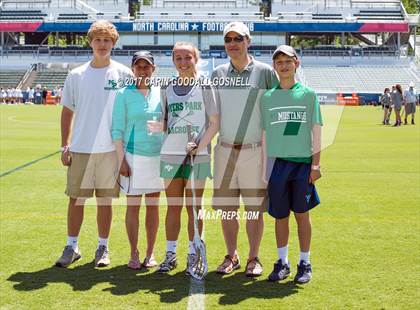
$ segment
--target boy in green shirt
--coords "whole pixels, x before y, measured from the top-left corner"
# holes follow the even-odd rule
[[[278,86],[266,92],[261,100],[261,107],[263,122],[264,178],[268,184],[269,209],[268,213],[276,219],[275,230],[279,258],[269,276],[269,281],[276,281],[286,279],[290,274],[290,266],[288,260],[289,214],[293,211],[297,222],[300,248],[300,261],[297,267],[297,273],[294,279],[296,283],[306,283],[310,281],[312,274],[312,269],[309,260],[311,233],[311,225],[309,211],[320,203],[314,184],[321,176],[320,169],[320,148],[322,119],[318,100],[314,91],[296,81],[295,74],[300,62],[295,51],[291,46],[280,45],[273,54],[273,66],[278,75],[280,82]]]

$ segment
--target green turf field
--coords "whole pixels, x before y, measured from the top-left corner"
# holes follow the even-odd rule
[[[311,261],[314,269],[313,280],[307,286],[296,286],[290,279],[282,283],[268,283],[266,279],[277,257],[273,221],[268,215],[260,256],[265,269],[263,277],[256,279],[246,278],[242,269],[231,276],[222,278],[213,272],[224,256],[225,250],[219,221],[207,221],[205,231],[210,271],[204,284],[205,295],[202,301],[207,309],[222,307],[238,309],[306,309],[341,309],[346,308],[369,309],[420,309],[420,303],[420,153],[420,126],[383,127],[380,123],[382,112],[378,107],[349,107],[344,110],[334,142],[322,155],[323,178],[317,183],[322,204],[312,212],[313,236]],[[186,230],[182,229],[179,244],[179,267],[169,275],[160,275],[142,270],[137,272],[126,269],[129,252],[124,223],[124,206],[115,207],[110,243],[112,266],[99,270],[93,268],[92,260],[97,241],[96,232],[95,207],[86,207],[80,242],[83,259],[67,270],[51,267],[61,253],[66,240],[66,199],[64,192],[66,171],[56,154],[0,177],[1,206],[0,211],[0,308],[5,309],[95,308],[112,309],[168,308],[187,309],[189,302],[190,280],[184,273],[187,245]],[[59,123],[61,107],[53,106],[0,106],[1,119],[0,132],[0,174],[57,152],[60,142]],[[296,270],[298,247],[295,227],[293,222],[289,247],[293,275]],[[159,261],[163,258],[165,246],[163,219],[166,210],[161,208],[161,224],[155,253]],[[243,224],[239,241],[239,254],[245,261],[248,247]],[[144,253],[145,246],[143,225],[141,226],[140,251]]]

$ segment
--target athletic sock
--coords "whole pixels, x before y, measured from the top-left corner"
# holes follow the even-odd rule
[[[166,252],[171,252],[176,253],[177,245],[177,240],[172,241],[168,240],[166,242],[167,246],[166,244]]]
[[[288,245],[286,245],[286,246],[278,248],[277,247],[278,255],[279,259],[281,259],[283,264],[289,265],[288,264]]]
[[[72,247],[74,251],[77,251],[78,249],[78,236],[72,237],[73,236],[68,236],[67,239],[67,244],[65,245],[70,246]]]
[[[303,261],[308,264],[311,262],[309,260],[310,252],[311,251],[305,252],[300,251],[300,261]]]
[[[189,254],[188,252],[189,256],[191,254],[196,254],[196,251],[195,250],[193,241],[189,241]]]
[[[108,248],[108,238],[100,238],[99,236],[98,241],[98,249],[101,246],[106,246],[104,247]]]

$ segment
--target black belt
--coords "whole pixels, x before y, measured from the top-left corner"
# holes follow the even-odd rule
[[[246,144],[232,144],[221,141],[220,144],[222,146],[228,148],[236,149],[239,150],[243,149],[247,149],[259,147],[263,144],[261,142]]]

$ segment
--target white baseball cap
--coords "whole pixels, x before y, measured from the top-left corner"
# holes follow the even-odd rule
[[[242,36],[246,36],[250,38],[251,38],[249,29],[244,23],[235,21],[236,22],[231,22],[224,27],[223,35],[224,37],[230,32],[235,32]]]
[[[414,82],[410,82],[409,85],[409,87],[414,87],[415,86]]]
[[[281,45],[277,47],[277,48],[273,54],[272,59],[274,60],[277,56],[278,54],[282,53],[288,56],[298,58],[298,56],[295,50],[292,46],[286,45]]]

